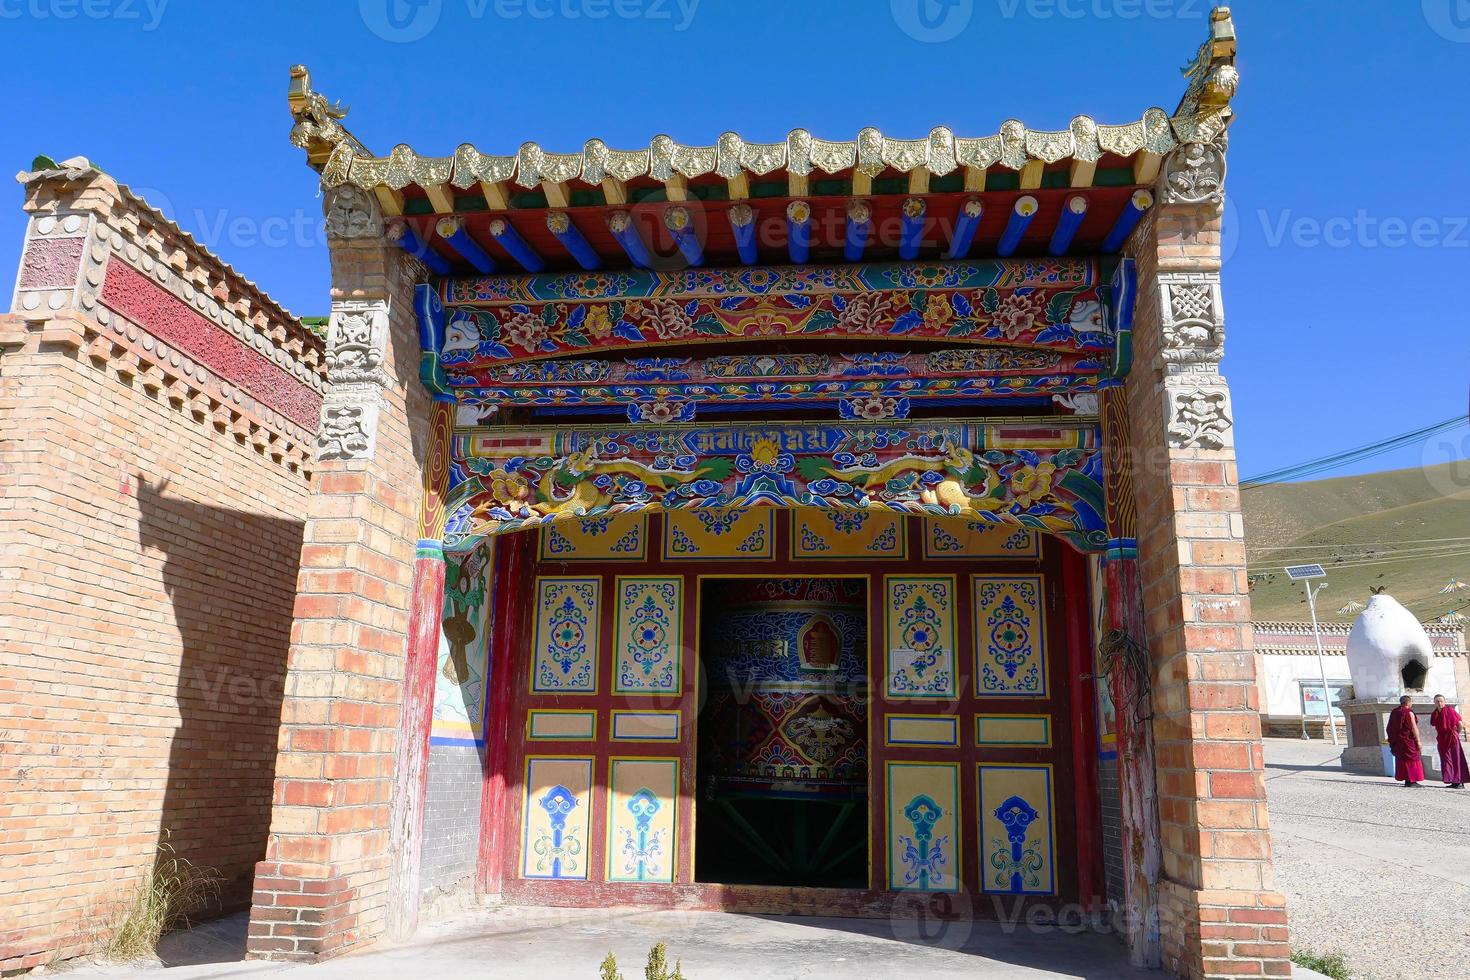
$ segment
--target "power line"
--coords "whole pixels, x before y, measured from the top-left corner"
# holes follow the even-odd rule
[[[1397,548],[1390,546],[1335,545],[1327,546],[1312,546],[1275,548],[1247,549],[1250,554],[1271,561],[1285,561],[1289,557],[1301,556],[1305,558],[1312,553],[1326,552],[1351,557],[1371,558],[1397,554],[1430,554],[1456,550],[1470,546],[1470,541],[1461,540],[1453,543]]]
[[[1304,551],[1343,548],[1383,546],[1401,544],[1420,544],[1470,541],[1470,536],[1459,536],[1457,537],[1421,539],[1400,539],[1391,542],[1377,541],[1349,541],[1332,544],[1311,545],[1259,546],[1254,547],[1248,546],[1253,551]]]
[[[1463,557],[1470,554],[1470,550],[1463,550],[1441,553],[1408,555],[1396,558],[1372,559],[1360,561],[1353,560],[1341,562],[1318,561],[1327,570],[1361,568],[1408,561],[1416,561],[1439,560]],[[1258,569],[1263,566],[1257,565],[1253,567]],[[1276,567],[1274,561],[1272,567]]]
[[[1317,556],[1305,554],[1300,555],[1302,562],[1325,563],[1338,556],[1351,561],[1370,560],[1378,560],[1390,557],[1405,559],[1438,557],[1457,554],[1470,550],[1470,544],[1463,544],[1438,546],[1430,548],[1400,549],[1385,549],[1381,551],[1370,551],[1346,549],[1339,555]],[[1253,556],[1249,561],[1285,565],[1292,564],[1297,557],[1296,553],[1289,553],[1285,555],[1275,554],[1264,556]]]
[[[1242,482],[1241,489],[1249,489],[1261,486],[1292,481],[1310,475],[1381,455],[1390,451],[1407,446],[1435,434],[1455,429],[1467,423],[1466,417],[1462,415],[1347,450],[1273,470]]]
[[[1323,560],[1314,556],[1324,552],[1330,557],[1340,557],[1356,559],[1367,559],[1394,556],[1419,556],[1441,554],[1470,546],[1467,542],[1452,544],[1406,548],[1345,546],[1347,547],[1286,549],[1285,553],[1262,553],[1247,549],[1253,560],[1269,561],[1273,563],[1290,564],[1299,558],[1303,561]]]
[[[1247,485],[1281,481],[1310,473],[1332,468],[1362,459],[1370,458],[1412,443],[1440,431],[1456,428],[1466,422],[1465,418],[1457,416],[1446,420],[1327,456],[1292,465],[1247,481]]]

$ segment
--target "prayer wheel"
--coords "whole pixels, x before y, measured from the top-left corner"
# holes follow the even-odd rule
[[[700,725],[708,767],[702,773],[705,790],[710,797],[849,798],[867,793],[867,726],[865,696],[868,648],[866,590],[860,579],[739,579],[715,583],[706,596],[703,662],[708,696]]]

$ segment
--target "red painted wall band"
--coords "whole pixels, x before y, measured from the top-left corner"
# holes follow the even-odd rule
[[[255,400],[308,429],[316,431],[323,396],[256,351],[127,264],[115,258],[108,265],[101,296],[103,303],[248,393]]]

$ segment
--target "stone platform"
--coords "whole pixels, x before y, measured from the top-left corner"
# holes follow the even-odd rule
[[[1343,768],[1367,774],[1393,776],[1393,759],[1388,750],[1386,731],[1388,716],[1399,704],[1398,697],[1385,698],[1359,698],[1342,701],[1338,706],[1347,720],[1348,746],[1342,753],[1341,764]],[[1433,697],[1414,694],[1413,706],[1418,724],[1426,779],[1438,779],[1440,775],[1438,755],[1435,750],[1436,734],[1428,719],[1434,710]],[[1460,701],[1452,699],[1446,702],[1458,708]]]

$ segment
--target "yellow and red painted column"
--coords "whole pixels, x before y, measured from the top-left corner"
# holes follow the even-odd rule
[[[410,604],[410,617],[391,833],[391,852],[397,865],[390,879],[388,932],[395,939],[408,938],[416,929],[421,888],[422,834],[426,802],[429,750],[445,586],[443,546],[455,403],[436,399],[431,408],[430,440],[423,472],[423,484]]]
[[[1147,630],[1138,561],[1138,518],[1133,481],[1134,450],[1124,388],[1120,385],[1099,393],[1105,449],[1105,493],[1109,539],[1104,561],[1109,634],[1103,641],[1113,649],[1106,680],[1116,713],[1124,889],[1123,927],[1136,965],[1156,967],[1161,963],[1157,890],[1161,862],[1156,790],[1155,752],[1151,724]]]

